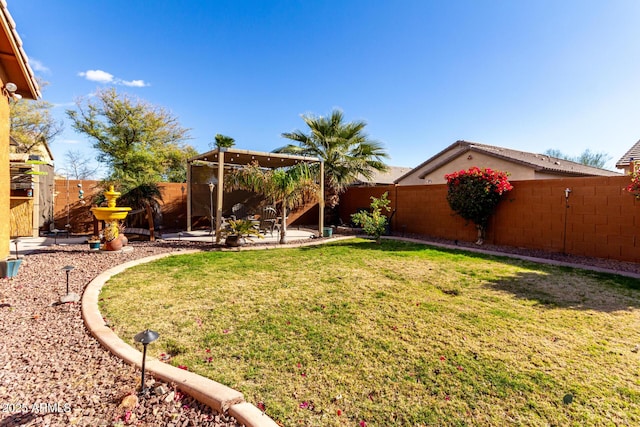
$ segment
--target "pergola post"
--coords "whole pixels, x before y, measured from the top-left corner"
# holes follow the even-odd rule
[[[324,162],[322,159],[320,162],[320,183],[319,208],[319,223],[318,225],[319,229],[319,233],[318,237],[323,237],[324,221],[324,209],[325,205],[324,192]]]
[[[187,181],[186,179],[187,185],[187,230],[188,232],[192,231],[192,210],[191,201],[192,197],[191,184],[191,173],[192,163],[188,162],[187,165]]]
[[[224,182],[224,150],[219,148],[218,159],[218,176],[217,178],[218,182],[216,204],[216,244],[219,244],[221,240],[221,234],[222,216],[223,204]]]

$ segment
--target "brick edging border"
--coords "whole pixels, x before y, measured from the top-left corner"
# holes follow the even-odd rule
[[[147,357],[145,369],[155,377],[170,383],[175,383],[178,388],[202,403],[211,407],[220,413],[227,413],[235,418],[239,423],[249,427],[279,427],[272,419],[252,404],[245,402],[242,393],[224,385],[191,372],[177,368],[153,358]],[[190,250],[161,254],[126,262],[103,272],[96,277],[88,284],[83,293],[81,310],[83,319],[87,328],[96,339],[113,354],[133,366],[141,369],[142,353],[130,346],[121,339],[106,325],[98,307],[98,300],[101,289],[108,279],[114,275],[120,273],[133,266],[154,261],[166,257],[201,252],[198,250]]]

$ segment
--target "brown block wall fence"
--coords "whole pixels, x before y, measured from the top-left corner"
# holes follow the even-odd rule
[[[72,233],[91,233],[93,229],[93,217],[90,211],[92,198],[103,191],[99,186],[101,182],[91,180],[55,180],[55,194],[54,216],[55,228],[64,229],[66,224],[70,222]],[[163,195],[162,209],[162,229],[186,230],[186,211],[187,192],[186,183],[161,183],[160,187]],[[82,205],[78,196],[78,182],[83,185],[85,205]]]
[[[489,225],[485,241],[491,244],[519,247],[571,254],[640,262],[640,245],[635,228],[640,224],[640,202],[623,189],[629,184],[629,176],[518,181],[513,181],[514,190],[508,193],[499,206]],[[359,209],[370,207],[371,196],[379,197],[387,190],[395,214],[392,223],[392,230],[397,233],[416,234],[453,240],[476,241],[476,228],[453,213],[446,200],[447,185],[425,185],[421,186],[393,186],[353,187],[341,196],[340,217],[346,223],[350,223],[350,215]],[[97,181],[68,181],[68,199],[66,180],[56,180],[55,187],[57,194],[54,211],[56,228],[63,229],[67,221],[67,201],[72,232],[89,234],[93,229],[93,220],[89,209],[92,196],[100,191]],[[162,229],[186,230],[186,183],[162,183],[163,199],[162,211],[163,215]],[[82,183],[87,203],[83,206],[78,198],[78,183]],[[568,209],[565,203],[565,188],[571,188]]]
[[[514,190],[508,193],[499,206],[489,225],[485,241],[491,244],[519,247],[586,256],[640,262],[640,243],[637,238],[636,228],[640,221],[640,202],[624,189],[629,183],[629,176],[614,177],[599,177],[520,181],[513,181]],[[426,185],[422,186],[383,186],[350,188],[341,198],[340,210],[342,221],[349,223],[350,214],[369,206],[371,196],[378,197],[388,190],[392,209],[396,210],[392,223],[392,230],[397,233],[416,234],[453,240],[474,241],[476,237],[475,226],[454,214],[446,201],[447,185]],[[565,188],[571,189],[567,207],[565,196]]]

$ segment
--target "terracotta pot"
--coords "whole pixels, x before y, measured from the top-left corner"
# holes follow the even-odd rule
[[[111,251],[117,251],[123,248],[123,243],[121,239],[120,238],[116,238],[112,240],[107,242],[106,242],[105,246],[106,250]]]
[[[125,234],[120,234],[119,237],[122,242],[122,246],[127,246],[128,242],[128,239]]]
[[[226,238],[225,242],[226,246],[231,247],[237,247],[242,245],[244,240],[237,235],[228,235]]]

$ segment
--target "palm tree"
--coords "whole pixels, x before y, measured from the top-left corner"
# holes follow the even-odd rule
[[[235,140],[231,137],[220,134],[216,134],[214,138],[216,148],[229,148],[235,145]]]
[[[294,154],[318,157],[324,161],[325,173],[325,205],[333,211],[339,202],[339,196],[346,188],[360,177],[371,178],[374,171],[387,171],[387,166],[382,160],[388,157],[381,143],[368,138],[367,134],[363,132],[366,122],[360,121],[344,123],[343,112],[334,109],[329,117],[301,116],[310,129],[310,133],[306,134],[299,130],[289,133],[282,133],[282,137],[295,141],[298,145],[291,144],[278,148],[273,152]]]
[[[282,222],[280,236],[280,244],[286,243],[286,223],[287,211],[303,204],[314,198],[318,198],[319,187],[307,165],[302,163],[288,168],[270,169],[261,169],[257,163],[253,163],[232,171],[225,176],[225,186],[227,190],[240,190],[251,191],[268,199],[271,204],[279,205]]]
[[[160,204],[163,200],[162,193],[160,188],[157,183],[143,183],[131,188],[124,190],[120,200],[121,206],[129,206],[136,210],[144,210],[146,213],[150,235],[150,241],[155,241],[154,224],[154,217],[161,212]]]

